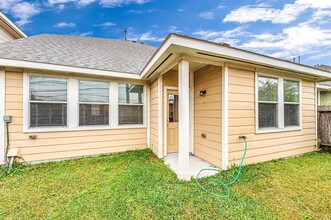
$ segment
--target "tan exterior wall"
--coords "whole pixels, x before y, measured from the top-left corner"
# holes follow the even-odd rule
[[[284,157],[288,157],[314,151],[316,142],[315,105],[315,86],[313,82],[302,79],[302,130],[296,131],[290,131],[273,133],[255,134],[255,125],[256,121],[255,116],[255,74],[253,71],[241,70],[233,68],[229,68],[229,159],[230,165],[233,163],[239,163],[243,152],[243,145],[242,141],[238,139],[238,135],[247,135],[249,144],[247,155],[245,162],[247,164],[261,162]]]
[[[194,144],[194,154],[199,157],[221,168],[222,150],[222,80],[221,76],[223,68],[214,66],[206,66],[194,72]],[[206,90],[206,96],[204,97],[199,96],[200,90]],[[206,138],[201,137],[202,132],[206,134]]]
[[[94,130],[76,131],[27,133],[23,133],[23,74],[18,72],[6,72],[6,97],[5,113],[13,116],[13,121],[10,125],[10,148],[20,148],[25,161],[35,161],[52,160],[75,157],[112,153],[143,148],[146,148],[147,138],[147,128],[117,129]],[[31,135],[37,135],[37,139],[32,140],[28,137]]]
[[[158,152],[158,79],[157,79],[150,83],[150,133],[151,131],[150,138],[151,139],[150,142],[151,146],[150,146],[154,153],[157,154]]]
[[[13,35],[11,35],[7,30],[6,31],[4,27],[0,26],[0,43],[1,43],[9,41],[16,39]]]

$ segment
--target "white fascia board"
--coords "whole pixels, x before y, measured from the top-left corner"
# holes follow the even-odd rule
[[[170,35],[163,44],[158,51],[149,62],[143,71],[141,75],[143,78],[147,72],[162,55],[171,45],[175,45],[188,48],[194,49],[200,51],[204,51],[207,53],[211,53],[211,55],[217,55],[224,56],[224,58],[233,59],[240,62],[248,62],[253,64],[260,65],[268,66],[272,68],[278,68],[283,70],[287,70],[315,76],[316,77],[322,77],[331,78],[331,73],[311,67],[289,62],[251,52],[229,47],[218,45],[214,43],[188,37],[175,35]]]
[[[144,77],[150,69],[164,53],[172,44],[172,39],[170,36],[164,43],[153,56],[149,62],[147,64],[140,75],[141,75],[141,78],[145,78]]]
[[[9,23],[7,24],[11,26],[10,27],[23,37],[26,38],[27,36],[22,30],[9,19],[6,15],[1,12],[0,13],[0,17],[4,19],[6,23]]]
[[[137,74],[123,73],[111,71],[92,69],[76,67],[67,66],[51,64],[39,63],[26,61],[22,61],[5,59],[0,59],[1,66],[8,67],[13,67],[30,69],[41,70],[45,70],[62,72],[71,73],[77,73],[93,75],[101,76],[114,77],[120,78],[135,79],[141,79],[140,75]]]
[[[325,89],[326,90],[331,89],[331,86],[323,85],[317,84],[317,88],[320,89]]]

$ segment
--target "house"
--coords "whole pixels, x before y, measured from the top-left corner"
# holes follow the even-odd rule
[[[318,83],[318,105],[323,106],[330,106],[331,104],[331,81],[325,81],[327,82],[322,82]],[[319,65],[316,67],[330,72],[331,72],[331,66],[325,65]]]
[[[27,37],[25,33],[16,25],[4,14],[1,11],[0,13],[0,43],[6,42]]]
[[[11,149],[18,149],[26,162],[38,162],[118,152],[150,147],[160,159],[176,154],[177,164],[176,172],[180,178],[186,178],[192,175],[190,155],[200,158],[215,166],[226,169],[233,164],[239,162],[243,152],[243,144],[238,135],[248,136],[249,148],[245,163],[249,164],[316,151],[317,82],[331,79],[330,72],[312,67],[286,61],[232,47],[226,44],[215,43],[176,34],[170,34],[159,48],[132,41],[46,34],[26,38],[6,43],[0,45],[0,95],[0,115],[12,115],[12,121],[9,125],[9,140]],[[5,131],[3,123],[0,127],[1,141],[1,162],[4,162],[5,138]]]

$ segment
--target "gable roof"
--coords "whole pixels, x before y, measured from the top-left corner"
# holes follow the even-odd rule
[[[145,65],[155,52],[157,48],[148,45],[130,41],[111,39],[58,35],[43,34],[0,44],[0,58],[13,60],[35,62],[45,64],[51,64],[74,67],[84,68],[97,70],[112,71],[122,73],[135,74],[139,75]]]
[[[24,38],[28,36],[15,24],[7,17],[4,13],[0,12],[0,26],[1,26],[12,35],[17,39]]]

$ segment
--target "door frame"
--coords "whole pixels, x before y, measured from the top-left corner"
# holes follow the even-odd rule
[[[168,147],[167,142],[167,133],[168,135],[167,128],[167,119],[168,115],[167,96],[168,90],[174,90],[178,91],[178,87],[176,86],[164,86],[163,93],[163,108],[162,108],[164,113],[163,118],[163,127],[162,125],[163,131],[163,153],[164,157],[167,156]],[[194,151],[194,115],[193,117],[194,111],[194,103],[193,105],[194,99],[194,90],[190,91],[190,101],[192,102],[190,106],[190,113],[192,117],[191,116],[190,126],[189,124],[190,130],[190,146],[190,153],[193,153]]]
[[[167,128],[167,124],[168,110],[167,106],[168,102],[168,96],[167,98],[168,92],[168,90],[173,90],[178,91],[178,87],[174,86],[164,86],[163,104],[163,110],[164,114],[163,121],[163,131],[164,129],[163,136],[164,134],[163,140],[164,148],[163,146],[164,152],[164,156],[167,156],[168,147],[167,142],[167,133],[168,135]]]
[[[4,164],[5,160],[4,150],[5,140],[4,141],[5,135],[5,131],[4,127],[3,116],[5,113],[5,72],[4,70],[0,70],[0,164]]]

